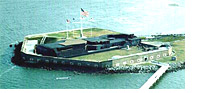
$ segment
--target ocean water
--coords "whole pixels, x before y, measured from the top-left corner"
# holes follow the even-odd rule
[[[83,28],[94,27],[102,28],[120,32],[125,33],[133,33],[137,35],[144,35],[160,33],[185,33],[184,28],[184,14],[185,4],[184,0],[108,0],[61,0],[57,1],[53,0],[0,0],[0,46],[0,88],[5,89],[15,89],[40,88],[44,89],[49,88],[58,89],[62,88],[65,89],[78,89],[76,88],[85,89],[120,89],[137,89],[141,87],[145,82],[153,73],[135,73],[111,74],[83,73],[79,75],[75,74],[71,71],[54,70],[50,71],[43,69],[31,68],[27,68],[14,65],[11,61],[12,53],[12,49],[9,48],[9,44],[18,41],[22,41],[25,35],[42,33],[51,32],[69,29],[73,29],[80,28],[80,24],[72,22],[80,22],[80,8],[83,8],[84,10],[89,12],[89,16],[82,21],[84,21]],[[181,70],[176,72],[167,73],[151,88],[155,89],[159,88],[164,89],[185,89],[185,70]],[[71,23],[66,25],[66,19],[70,19]],[[94,19],[94,22],[89,22],[90,17]]]

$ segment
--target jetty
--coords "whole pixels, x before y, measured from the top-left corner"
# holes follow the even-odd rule
[[[168,65],[170,64],[156,62],[152,62],[152,64],[157,64],[155,65],[162,66],[147,80],[147,82],[139,89],[149,89],[155,82],[156,84],[156,82],[166,71],[170,66]]]

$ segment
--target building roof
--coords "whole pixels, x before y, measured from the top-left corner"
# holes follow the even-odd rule
[[[82,44],[86,43],[86,41],[78,39],[71,39],[67,40],[64,40],[58,41],[54,43],[42,44],[40,46],[46,47],[51,49],[60,48],[66,47],[71,45],[75,45]]]
[[[85,40],[77,39],[71,39],[67,40],[65,42],[59,43],[59,44],[67,46],[70,45],[74,45],[86,43],[86,41]]]
[[[65,46],[58,43],[62,43],[66,41],[64,40],[60,40],[62,41],[58,41],[54,43],[42,44],[41,44],[37,46],[41,46],[52,49],[59,48],[61,48]]]
[[[101,42],[109,41],[107,38],[103,37],[94,37],[90,38],[85,38],[84,40],[91,42],[98,42],[103,41]]]
[[[110,34],[112,35],[105,35],[97,37],[87,38],[83,39],[90,42],[100,42],[101,41],[102,42],[109,41],[113,43],[123,41],[125,41],[125,39],[134,40],[139,39],[136,37],[134,37],[134,34],[129,34],[131,35],[125,34],[120,34],[114,35]]]
[[[115,40],[111,40],[110,43],[114,43],[126,41],[125,39],[113,39]]]
[[[169,43],[165,42],[167,43],[161,42],[141,42],[141,43],[154,46],[159,47],[162,45],[167,44]]]

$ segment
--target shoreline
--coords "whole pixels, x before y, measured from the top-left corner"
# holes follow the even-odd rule
[[[130,66],[120,67],[116,67],[108,68],[101,72],[99,73],[153,73],[157,71],[160,67],[155,65],[147,65],[145,66],[137,65],[135,66]],[[179,70],[185,69],[185,62],[179,62],[177,63],[168,63],[170,66],[167,70],[166,72],[175,72]]]

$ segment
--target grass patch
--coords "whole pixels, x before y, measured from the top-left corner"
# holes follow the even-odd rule
[[[153,40],[148,40],[150,41],[154,41],[167,42],[171,42],[179,40],[181,40],[185,39],[185,36],[175,36],[172,35],[168,36],[159,38],[161,39]]]
[[[181,41],[172,42],[172,49],[176,52],[174,56],[178,57],[177,58],[177,60],[175,61],[171,61],[171,56],[159,59],[158,61],[168,63],[172,63],[176,62],[185,61],[185,40],[181,40]]]
[[[143,40],[145,40],[147,38],[143,36],[141,37],[137,37]]]
[[[136,53],[139,53],[143,51],[141,49],[140,51],[137,47],[133,46],[134,47],[130,47],[130,50],[123,49],[119,49],[103,52],[97,53],[81,56],[71,58],[74,59],[79,60],[94,61],[98,62],[105,61],[112,58],[112,57],[117,55],[121,56],[128,55]]]
[[[95,28],[91,28],[87,29],[83,29],[83,35],[87,37],[95,37],[103,35],[112,34],[121,34],[119,32],[115,32],[110,30]],[[68,33],[68,37],[74,39],[81,37],[80,36],[80,32],[82,31],[78,30],[73,30],[75,31],[69,31]],[[63,38],[67,38],[67,32],[59,32],[61,33],[56,33],[46,34],[49,36],[53,36]]]
[[[121,34],[118,32],[116,32],[109,30],[97,28],[90,28],[88,29],[83,29],[83,32],[84,36],[89,37],[95,37],[103,35],[112,34]],[[47,37],[45,41],[45,43],[51,43],[67,38],[67,32],[56,32],[54,33],[47,34],[46,33]],[[76,39],[80,37],[80,30],[73,30],[75,31],[70,31],[69,30],[68,35],[70,39]],[[38,40],[39,43],[43,37],[43,35],[36,35],[31,37],[27,37],[24,39],[31,40]],[[91,33],[92,30],[92,35]]]

